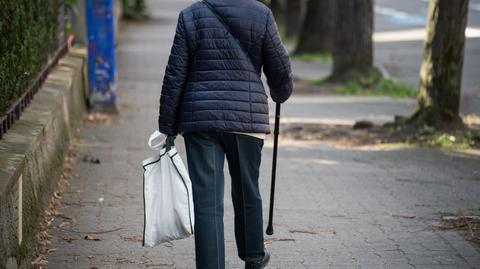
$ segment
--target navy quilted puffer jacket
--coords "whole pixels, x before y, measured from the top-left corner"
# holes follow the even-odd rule
[[[281,103],[287,100],[292,91],[291,69],[288,54],[281,42],[272,13],[265,5],[255,0],[208,0],[243,46],[243,49],[233,37],[226,27],[204,3],[198,2],[183,10],[179,15],[175,38],[164,78],[160,101],[159,132],[174,136],[178,133],[207,131],[262,133],[270,133],[267,96],[261,80],[262,67],[267,79],[272,99]]]

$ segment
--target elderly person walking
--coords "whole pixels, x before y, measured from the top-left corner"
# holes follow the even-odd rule
[[[177,134],[182,134],[185,140],[189,173],[192,181],[195,216],[195,237],[196,265],[198,269],[225,269],[224,223],[224,161],[226,156],[231,177],[236,243],[239,257],[245,262],[245,268],[265,268],[270,257],[264,246],[262,210],[262,202],[258,184],[262,150],[265,135],[270,133],[268,101],[261,79],[262,66],[267,79],[271,98],[278,103],[286,102],[292,91],[291,69],[288,54],[282,44],[272,12],[263,4],[255,0],[205,0],[193,4],[182,11],[179,15],[175,37],[163,83],[160,102],[159,131],[169,136],[171,142]]]

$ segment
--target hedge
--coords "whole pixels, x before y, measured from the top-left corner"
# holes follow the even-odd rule
[[[141,20],[148,19],[148,16],[146,10],[146,5],[145,0],[122,0],[123,18],[127,19],[128,20]]]
[[[57,41],[58,15],[61,4],[61,0],[0,0],[0,35],[1,39],[0,46],[0,115],[8,109],[12,102],[22,95],[23,92],[29,88],[33,80],[48,61],[49,54],[55,50]]]

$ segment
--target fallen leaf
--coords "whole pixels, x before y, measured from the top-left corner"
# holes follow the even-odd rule
[[[297,233],[310,234],[314,234],[312,235],[318,234],[317,232],[308,230],[289,230],[290,233]]]
[[[125,241],[140,242],[143,240],[138,236],[134,235],[121,235],[120,238]]]
[[[71,225],[72,223],[68,221],[64,221],[66,222],[63,222],[57,226],[60,228],[61,228],[68,225]]]
[[[61,239],[68,242],[69,243],[70,243],[75,240],[77,240],[77,238],[67,237],[63,237],[62,235]]]
[[[70,217],[62,214],[61,214],[57,216],[67,220],[72,220],[74,219]]]
[[[89,235],[87,235],[83,238],[86,240],[97,241],[101,241],[101,240],[100,238]]]
[[[280,238],[272,237],[268,237],[265,241],[265,243],[270,244],[274,241],[281,242],[295,242],[296,240],[292,238]]]
[[[82,159],[83,162],[95,164],[101,164],[100,158],[96,157],[89,155],[85,155]]]

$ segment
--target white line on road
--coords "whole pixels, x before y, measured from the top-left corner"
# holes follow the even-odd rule
[[[414,28],[416,29],[401,30],[395,31],[375,32],[373,35],[374,42],[390,42],[413,41],[423,41],[426,36],[426,28]],[[467,28],[465,33],[467,38],[480,38],[480,28],[468,27]]]
[[[400,11],[393,8],[388,7],[384,7],[375,5],[375,13],[382,15],[386,17],[391,20],[394,24],[408,26],[422,26],[426,24],[426,16],[422,15],[411,14],[406,12]]]

